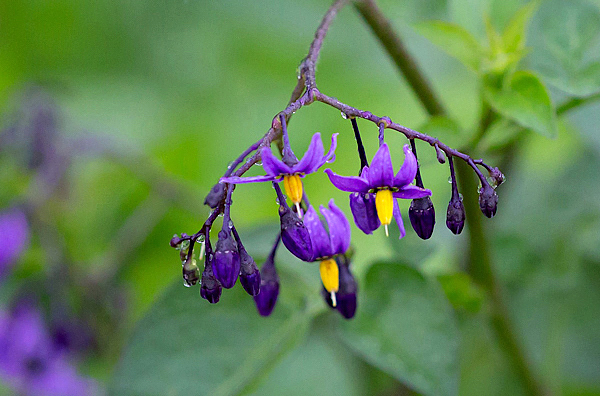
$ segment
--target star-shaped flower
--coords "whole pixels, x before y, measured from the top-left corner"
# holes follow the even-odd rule
[[[313,206],[309,206],[304,219],[304,223],[309,232],[313,250],[313,261],[321,261],[320,266],[320,273],[323,285],[329,294],[330,292],[334,307],[336,303],[335,293],[339,291],[339,268],[336,262],[335,258],[346,253],[349,248],[351,235],[349,223],[344,214],[334,203],[333,198],[328,203],[329,209],[321,205],[319,209],[321,213],[325,218],[327,222],[328,232],[325,228]]]
[[[360,176],[339,176],[329,169],[325,170],[331,181],[338,189],[354,193],[350,196],[352,212],[357,226],[364,232],[369,234],[383,224],[388,234],[387,227],[391,222],[392,216],[396,221],[400,231],[400,238],[406,236],[401,215],[398,204],[395,198],[408,199],[422,198],[431,195],[431,191],[411,184],[415,177],[417,170],[417,161],[409,146],[404,145],[405,161],[395,177],[388,145],[384,142],[379,148],[372,161],[370,167],[365,165]],[[377,219],[373,217],[376,212]]]
[[[290,147],[284,147],[282,160],[275,157],[269,147],[264,147],[261,151],[262,163],[266,173],[264,176],[246,177],[240,177],[234,176],[221,178],[221,182],[234,184],[270,181],[284,182],[284,187],[287,195],[298,208],[303,196],[303,188],[301,178],[308,174],[313,173],[327,162],[333,162],[335,159],[335,151],[337,143],[337,133],[332,135],[331,145],[328,153],[324,156],[324,147],[321,138],[321,134],[317,132],[313,136],[310,144],[304,156],[299,160],[295,156]]]

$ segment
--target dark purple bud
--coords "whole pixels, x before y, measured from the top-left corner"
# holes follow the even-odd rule
[[[489,185],[487,184],[480,188],[479,193],[479,202],[480,208],[482,212],[486,217],[491,218],[496,214],[497,209],[498,197],[494,189]]]
[[[177,248],[179,245],[181,241],[181,239],[175,234],[170,241],[170,246],[173,248]]]
[[[496,167],[492,167],[489,171],[490,178],[492,179],[495,188],[501,184],[505,181],[505,177],[503,173]]]
[[[435,211],[430,197],[425,197],[412,200],[409,210],[409,218],[413,228],[418,236],[422,239],[429,239],[433,233],[435,222]]]
[[[240,270],[241,263],[237,244],[232,234],[231,230],[227,229],[227,225],[219,232],[213,260],[212,259],[212,264],[214,275],[224,288],[232,288],[236,283]]]
[[[378,229],[381,224],[377,214],[376,205],[375,194],[369,193],[352,193],[350,196],[350,207],[353,215],[354,221],[358,228],[366,234],[371,234],[374,230]]]
[[[239,247],[241,267],[240,276],[240,281],[243,287],[249,295],[254,296],[259,295],[261,281],[261,277],[260,272],[253,258],[246,251],[241,244],[238,244]]]
[[[214,275],[212,270],[212,266],[207,255],[205,268],[202,274],[200,293],[202,298],[208,301],[209,303],[214,304],[218,302],[220,298],[222,291],[221,285]]]
[[[200,272],[198,267],[194,258],[190,256],[184,263],[182,268],[183,273],[184,285],[190,287],[196,284],[200,278]]]
[[[465,213],[462,196],[458,195],[453,195],[453,196],[449,203],[447,210],[447,214],[446,223],[448,229],[456,235],[460,234],[463,230],[466,216]]]
[[[205,198],[204,204],[214,209],[219,205],[219,203],[223,201],[225,197],[225,183],[216,183],[212,188]]]
[[[272,312],[276,304],[279,292],[279,278],[274,263],[272,254],[264,264],[260,272],[261,276],[260,293],[254,296],[254,300],[258,311],[261,316],[269,316]]]
[[[314,254],[310,235],[308,230],[299,216],[288,207],[286,202],[280,206],[279,210],[281,229],[281,238],[283,243],[290,252],[301,260],[309,262],[314,259]]]

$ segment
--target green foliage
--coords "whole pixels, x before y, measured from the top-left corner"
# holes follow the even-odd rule
[[[587,96],[600,91],[600,11],[597,5],[584,0],[548,0],[543,3],[532,21],[530,45],[534,48],[529,58],[532,68],[540,73],[545,80],[569,94],[575,96]]]
[[[239,286],[224,295],[218,305],[211,305],[199,297],[198,288],[184,290],[179,281],[172,285],[139,323],[115,372],[111,393],[117,395],[178,395],[197,394],[226,395],[248,392],[272,369],[281,358],[304,341],[310,322],[316,312],[280,303],[272,316],[266,319],[257,315],[253,300]]]
[[[458,391],[458,341],[459,335],[451,308],[435,280],[425,278],[417,271],[404,265],[381,263],[372,266],[367,273],[361,295],[359,308],[361,312],[354,321],[344,326],[342,334],[347,345],[370,363],[383,370],[414,389],[429,395],[455,395]]]
[[[529,72],[524,71],[520,71],[513,74],[509,79],[504,86],[498,87],[493,84],[489,84],[485,86],[485,97],[496,111],[506,117],[513,120],[523,126],[531,129],[547,137],[554,138],[557,134],[557,126],[555,112],[548,92],[543,84],[538,77]]]
[[[428,22],[424,22],[416,26],[417,31],[423,35],[446,52],[460,61],[472,70],[476,72],[480,70],[485,51],[476,39],[465,29],[459,25],[451,23],[439,21],[432,21]]]

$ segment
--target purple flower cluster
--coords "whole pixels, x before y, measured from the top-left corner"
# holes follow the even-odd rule
[[[0,377],[21,394],[36,396],[63,396],[94,395],[99,393],[95,382],[78,374],[65,353],[56,346],[46,327],[41,314],[32,304],[21,302],[13,310],[0,312]]]
[[[214,210],[199,232],[191,236],[184,234],[172,238],[171,245],[180,249],[185,283],[188,287],[200,280],[202,297],[213,303],[219,302],[223,288],[232,288],[239,277],[245,290],[253,296],[260,315],[267,316],[273,312],[279,293],[279,279],[275,263],[275,255],[280,242],[296,257],[305,262],[319,262],[319,270],[323,287],[323,297],[329,306],[338,310],[347,320],[355,315],[357,303],[357,283],[352,274],[349,250],[351,235],[350,225],[343,212],[330,200],[327,207],[320,206],[319,210],[325,221],[321,219],[307,197],[301,179],[316,171],[326,163],[334,160],[338,134],[333,134],[329,152],[325,153],[320,133],[313,134],[308,150],[299,161],[290,146],[285,117],[281,114],[277,124],[281,129],[283,144],[281,159],[276,158],[269,147],[258,141],[238,158],[207,196],[204,202]],[[410,199],[409,217],[416,234],[423,239],[431,238],[435,222],[435,212],[430,198],[431,191],[423,187],[414,140],[403,146],[405,158],[401,167],[395,173],[389,148],[382,137],[386,125],[380,124],[380,145],[369,166],[355,119],[352,119],[361,165],[360,176],[342,176],[329,169],[324,170],[333,185],[343,191],[350,192],[349,203],[355,224],[363,233],[370,234],[383,225],[387,236],[392,218],[396,221],[401,239],[406,233],[397,199]],[[230,217],[231,196],[236,184],[271,181],[276,192],[279,206],[280,230],[271,252],[260,270],[244,247]],[[452,158],[449,156],[453,186],[453,195],[448,208],[446,225],[455,234],[461,233],[464,223],[464,208],[456,187]],[[233,170],[252,150],[257,151],[256,157],[260,157],[266,174],[261,176],[241,177],[248,167],[241,166],[237,171]],[[483,186],[479,203],[485,215],[493,216],[497,199],[494,191]],[[214,252],[211,245],[209,232],[219,213],[223,213],[223,224]],[[201,276],[194,257],[194,244],[200,240],[205,259],[204,271]]]

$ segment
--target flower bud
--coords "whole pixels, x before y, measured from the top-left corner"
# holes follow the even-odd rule
[[[225,197],[225,183],[216,183],[212,188],[205,198],[204,203],[206,205],[213,209],[215,209],[219,204]]]
[[[413,228],[418,236],[422,239],[429,239],[433,233],[435,222],[435,211],[430,197],[425,197],[412,200],[409,210],[409,218]]]
[[[183,265],[183,273],[184,285],[188,287],[195,285],[198,281],[200,277],[200,272],[195,260],[193,257],[189,257]]]
[[[242,245],[238,243],[240,255],[241,268],[240,275],[240,281],[243,287],[249,295],[254,296],[259,295],[261,281],[261,277],[260,272],[255,262]]]
[[[498,199],[498,197],[495,191],[491,186],[487,184],[480,188],[479,193],[479,205],[481,210],[486,217],[491,218],[496,214]]]
[[[226,225],[219,233],[213,260],[212,261],[212,265],[215,278],[220,282],[223,287],[228,288],[232,288],[236,282],[240,271],[240,258],[237,244],[230,230],[226,228]]]
[[[173,248],[178,248],[179,244],[181,243],[181,239],[179,238],[177,234],[175,234],[170,241],[170,246]]]
[[[220,298],[222,291],[221,286],[219,282],[215,277],[212,270],[212,266],[207,255],[205,268],[202,274],[200,293],[202,298],[207,300],[209,303],[214,304],[218,302]]]
[[[299,216],[290,209],[286,204],[281,204],[279,211],[281,227],[281,238],[283,243],[290,252],[301,260],[309,262],[313,260],[314,256],[310,235],[308,230]]]
[[[490,178],[492,179],[494,187],[496,187],[503,183],[505,181],[505,177],[503,173],[496,166],[489,171]]]
[[[272,312],[275,306],[279,292],[279,278],[271,255],[265,263],[260,271],[261,277],[260,288],[260,292],[253,297],[258,311],[261,316],[269,316]]]
[[[377,214],[375,195],[370,193],[359,193],[355,192],[355,193],[350,194],[350,206],[356,226],[366,234],[370,234],[380,226],[380,221]]]
[[[464,228],[465,218],[466,217],[463,202],[462,196],[458,195],[453,195],[453,196],[449,203],[447,210],[447,214],[446,223],[448,229],[456,235],[460,234]]]

